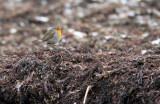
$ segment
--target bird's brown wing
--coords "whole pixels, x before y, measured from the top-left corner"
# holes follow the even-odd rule
[[[53,29],[50,29],[50,30],[46,32],[44,37],[40,40],[45,41],[46,41],[54,37],[54,33],[55,34]]]

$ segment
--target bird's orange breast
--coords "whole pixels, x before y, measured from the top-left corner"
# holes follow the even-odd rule
[[[61,30],[55,30],[57,31],[54,31],[58,33],[58,37],[61,38],[62,37],[62,33]]]

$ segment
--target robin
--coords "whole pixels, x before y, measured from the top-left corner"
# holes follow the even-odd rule
[[[59,27],[55,28],[52,28],[47,31],[44,35],[44,37],[38,40],[33,41],[32,43],[41,42],[46,42],[48,44],[55,44],[59,43],[60,39],[61,41],[62,36],[62,32],[63,28]]]

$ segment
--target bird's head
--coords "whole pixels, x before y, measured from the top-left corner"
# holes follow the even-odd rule
[[[58,33],[58,37],[61,38],[62,36],[62,32],[63,28],[62,27],[58,27],[54,29],[56,29],[55,33],[56,31]]]
[[[63,29],[64,28],[58,27],[55,29],[62,31]]]

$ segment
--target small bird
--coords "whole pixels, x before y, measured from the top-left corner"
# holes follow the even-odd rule
[[[41,42],[46,42],[48,44],[55,44],[59,43],[60,39],[61,41],[62,36],[62,32],[63,28],[59,27],[55,28],[52,28],[47,31],[44,35],[44,37],[38,40],[33,41],[32,43]]]

